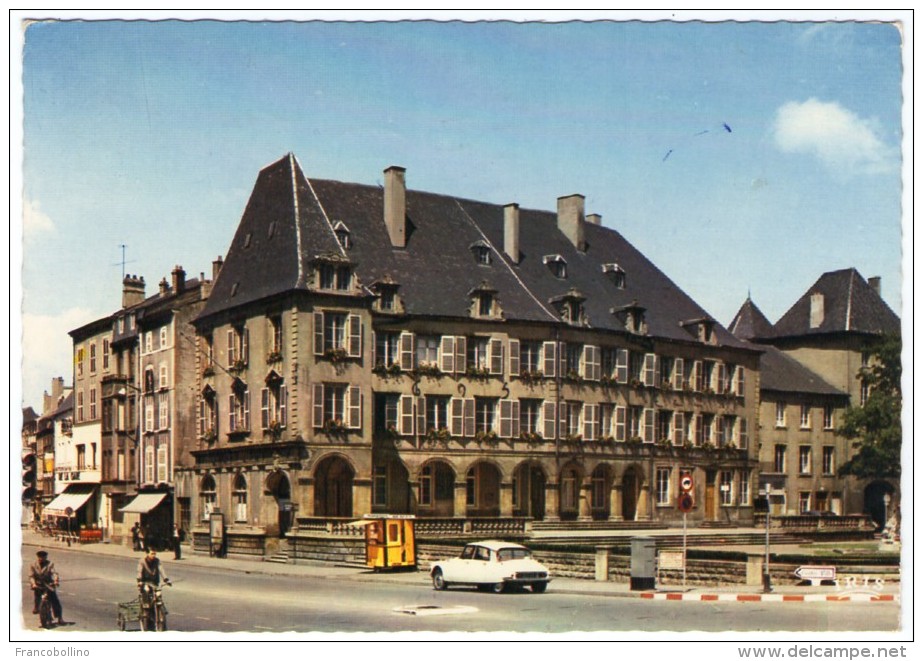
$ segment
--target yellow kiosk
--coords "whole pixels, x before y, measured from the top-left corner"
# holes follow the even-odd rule
[[[416,568],[416,560],[414,530],[414,515],[385,514],[366,514],[362,520],[354,521],[347,525],[365,528],[366,556],[367,565],[376,571],[385,570]]]

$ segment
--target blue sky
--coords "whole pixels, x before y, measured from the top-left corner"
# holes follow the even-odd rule
[[[599,213],[724,325],[749,294],[773,322],[824,272],[854,266],[865,276],[882,275],[882,296],[901,313],[901,179],[902,59],[900,31],[882,23],[696,23],[588,22],[544,23],[126,22],[37,22],[25,31],[22,61],[23,127],[23,399],[37,409],[53,375],[71,376],[69,330],[118,309],[121,296],[121,244],[126,244],[127,272],[145,276],[150,294],[177,263],[195,277],[227,250],[259,169],[292,150],[309,176],[376,184],[387,165],[406,166],[408,188],[553,211],[558,196],[583,193],[588,213]]]

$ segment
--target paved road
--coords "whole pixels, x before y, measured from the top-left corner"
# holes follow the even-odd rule
[[[296,632],[443,631],[491,632],[496,631],[557,633],[577,631],[894,631],[899,625],[899,604],[812,604],[657,602],[601,596],[554,593],[554,583],[546,594],[533,596],[530,592],[496,595],[467,590],[433,591],[424,574],[408,583],[338,581],[331,576],[287,576],[229,571],[168,561],[166,565],[175,587],[165,589],[170,630],[188,632],[204,631],[273,633]],[[68,633],[114,631],[118,602],[134,598],[136,558],[106,556],[55,549],[52,557],[62,577],[61,593]],[[24,626],[28,629],[37,629],[37,617],[27,611]],[[24,570],[22,594],[27,606],[31,598]],[[23,550],[24,568],[31,562],[30,549]]]

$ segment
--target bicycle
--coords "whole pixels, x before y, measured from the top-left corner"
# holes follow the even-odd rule
[[[139,622],[141,631],[158,631],[162,632],[167,630],[167,621],[166,617],[168,613],[163,599],[161,587],[149,582],[140,583],[139,589],[140,593],[139,598],[140,607],[139,612]],[[164,585],[173,586],[169,581],[164,581]]]
[[[41,588],[41,596],[38,611],[41,628],[50,629],[54,621],[54,617],[51,599],[49,597],[49,593],[55,588],[46,586],[46,587]]]

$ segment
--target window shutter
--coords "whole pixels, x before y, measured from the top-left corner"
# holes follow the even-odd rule
[[[615,406],[615,440],[623,442],[626,440],[626,423],[627,411],[625,406]]]
[[[199,400],[198,413],[198,432],[200,436],[204,435],[206,430],[205,427],[205,403],[204,399],[200,396]]]
[[[739,418],[739,446],[742,450],[748,448],[748,443],[749,439],[748,434],[748,420],[745,418]]]
[[[597,436],[598,414],[599,409],[597,404],[593,404],[585,403],[583,408],[584,424],[584,440],[591,441],[596,440]]]
[[[693,377],[691,385],[696,392],[702,392],[704,388],[703,387],[704,375],[702,361],[697,359],[693,364]]]
[[[719,447],[724,447],[728,441],[727,434],[727,425],[728,419],[724,416],[716,416],[715,422],[717,427],[716,434],[716,445]]]
[[[360,358],[362,353],[362,327],[360,314],[349,314],[348,319],[349,336],[348,353],[349,357]]]
[[[556,373],[555,369],[557,360],[556,351],[557,343],[553,342],[543,342],[542,348],[543,366],[543,374],[547,377],[554,377]]]
[[[564,342],[559,342],[557,346],[558,358],[558,375],[563,378],[567,373],[567,344]]]
[[[371,352],[371,364],[373,368],[378,365],[377,352],[377,342],[376,333],[373,331],[371,331],[371,340],[370,338],[371,346],[370,350]]]
[[[233,432],[237,430],[237,408],[235,400],[235,396],[231,394],[228,399],[229,405],[229,431]]]
[[[418,437],[421,437],[425,435],[427,431],[426,422],[426,416],[425,397],[420,396],[416,398],[416,432]]]
[[[567,411],[568,403],[561,401],[558,406],[558,416],[559,438],[565,438],[568,432],[567,427]]]
[[[511,438],[512,434],[512,400],[501,400],[499,408],[499,436],[502,438]]]
[[[250,392],[248,388],[244,393],[243,400],[243,423],[242,425],[243,429],[248,430],[250,429]]]
[[[270,421],[269,416],[269,388],[261,388],[261,429],[268,429]]]
[[[616,381],[619,383],[627,383],[628,379],[628,362],[629,358],[628,349],[616,349]]]
[[[249,331],[245,326],[242,330],[241,339],[241,360],[246,363],[249,359]]]
[[[717,384],[715,388],[715,391],[722,394],[726,392],[728,388],[727,379],[727,370],[725,365],[722,361],[717,364]]]
[[[361,406],[362,399],[361,390],[358,385],[352,385],[347,388],[348,405],[347,418],[347,424],[350,429],[360,429],[362,425]]]
[[[684,373],[684,360],[681,358],[674,358],[673,385],[673,390],[682,390],[682,384]]]
[[[595,381],[599,381],[601,377],[601,350],[600,346],[590,345],[586,347],[588,362],[586,378]]]
[[[520,360],[520,341],[517,339],[509,339],[508,344],[509,360],[508,362],[510,378],[518,377],[521,373]]]
[[[312,388],[313,394],[313,428],[322,428],[324,425],[324,384],[314,384]]]
[[[463,336],[457,336],[455,339],[455,372],[461,374],[466,373],[467,363],[467,338]],[[471,434],[473,436],[473,426]]]
[[[236,361],[235,333],[233,329],[229,329],[227,332],[227,342],[228,362],[231,367]],[[148,339],[150,336],[148,333]]]
[[[644,427],[642,433],[643,442],[648,443],[654,443],[655,419],[655,411],[651,408],[645,408],[643,412],[643,417]]]
[[[470,437],[475,435],[475,402],[474,398],[466,398],[464,401],[464,435]]]
[[[455,338],[452,336],[442,336],[440,344],[440,369],[443,373],[450,374],[455,373]]]
[[[543,437],[547,440],[551,440],[555,438],[556,412],[556,407],[554,401],[545,401],[542,406],[543,418]]]
[[[652,353],[646,353],[644,356],[643,366],[642,381],[645,386],[655,386],[656,364],[656,355]]]
[[[399,428],[401,436],[413,436],[413,408],[414,398],[410,395],[400,395],[400,415]]]
[[[745,396],[745,381],[744,368],[741,364],[736,367],[735,383],[736,387],[736,395],[741,397]]]
[[[314,355],[323,355],[324,351],[324,312],[315,312],[313,316],[314,320]]]
[[[453,437],[462,437],[464,432],[463,417],[463,407],[464,399],[453,397],[450,401],[450,430]]]
[[[283,427],[287,425],[287,386],[283,384],[279,386],[279,400],[278,404],[279,412],[279,422]]]
[[[409,332],[401,332],[399,340],[399,357],[401,370],[405,371],[409,371],[413,370],[414,346],[414,334]]]
[[[704,443],[704,421],[703,416],[700,412],[694,416],[695,430],[695,434],[696,444],[700,446]]]
[[[518,438],[521,430],[520,409],[520,402],[517,400],[512,400],[512,410],[511,414],[512,422],[511,438]]]
[[[503,344],[501,338],[491,338],[488,343],[489,368],[490,374],[497,375],[503,375]]]
[[[679,446],[684,444],[685,432],[685,414],[680,411],[673,412],[673,444]]]

